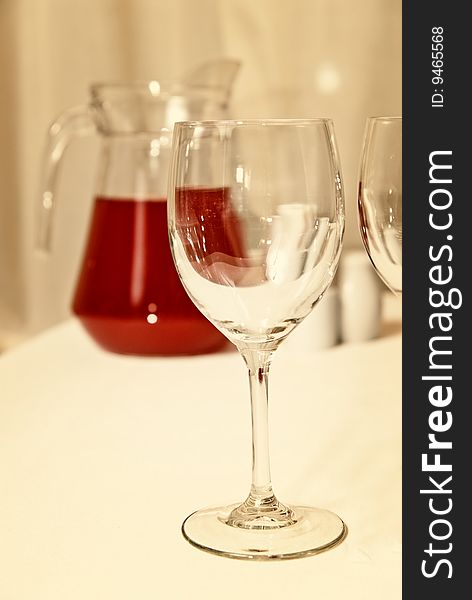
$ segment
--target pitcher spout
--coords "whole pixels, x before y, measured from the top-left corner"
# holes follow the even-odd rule
[[[224,58],[222,59],[216,59],[208,61],[189,71],[183,76],[183,84],[190,86],[194,86],[211,87],[223,89],[228,96],[234,81],[240,68],[241,62],[234,59]]]

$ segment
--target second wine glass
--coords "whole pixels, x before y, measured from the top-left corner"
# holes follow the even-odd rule
[[[325,119],[312,120],[184,122],[175,126],[169,189],[169,226],[171,245],[177,269],[187,293],[205,316],[236,345],[248,368],[251,395],[253,450],[252,483],[248,497],[243,503],[198,511],[189,516],[183,524],[183,535],[198,548],[231,557],[255,559],[294,558],[326,550],[342,540],[346,532],[344,522],[330,511],[282,504],[275,496],[271,484],[268,442],[268,375],[272,354],[284,338],[306,317],[321,298],[333,279],[339,258],[344,227],[344,209],[342,185],[332,122]]]
[[[367,122],[364,138],[358,190],[358,211],[361,236],[366,250],[379,276],[394,293],[401,293],[402,289],[402,119],[398,117],[370,117]]]

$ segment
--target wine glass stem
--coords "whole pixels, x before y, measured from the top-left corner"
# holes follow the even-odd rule
[[[270,474],[268,427],[268,377],[270,362],[274,348],[266,349],[239,348],[249,370],[251,401],[252,429],[252,454],[253,460],[251,489],[249,495],[241,505],[232,510],[225,523],[231,526],[249,529],[273,529],[293,525],[296,521],[296,517],[291,509],[279,502],[273,493]]]
[[[250,495],[258,503],[262,504],[274,498],[271,484],[268,429],[268,377],[271,358],[273,350],[243,349],[241,353],[246,363],[249,373],[251,404],[252,430],[252,482]]]

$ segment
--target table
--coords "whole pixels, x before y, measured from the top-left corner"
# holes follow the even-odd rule
[[[197,508],[242,500],[248,490],[250,475],[250,418],[247,382],[243,363],[236,353],[176,359],[135,358],[108,354],[96,347],[73,319],[0,356],[0,600],[62,600],[259,599],[327,599],[398,600],[401,596],[401,341],[399,332],[367,343],[344,345],[312,353],[281,352],[272,365],[270,422],[273,485],[280,499],[329,508],[342,516],[350,528],[346,541],[334,550],[316,556],[284,562],[254,563],[217,557],[197,550],[184,541],[179,530],[184,517]]]

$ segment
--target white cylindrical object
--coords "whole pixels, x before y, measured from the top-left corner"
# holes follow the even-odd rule
[[[381,316],[381,300],[379,279],[365,252],[360,250],[347,253],[343,256],[340,269],[339,286],[341,317],[341,338],[343,342],[361,342],[375,338],[379,335]]]
[[[325,293],[323,297],[311,312],[297,327],[288,337],[281,348],[293,351],[309,352],[328,348],[337,344],[339,340],[339,301],[337,289],[331,286]]]

